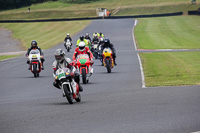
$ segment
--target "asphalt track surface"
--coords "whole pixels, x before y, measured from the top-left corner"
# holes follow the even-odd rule
[[[94,31],[103,32],[108,39],[109,37],[115,46],[117,51],[117,61],[118,65],[112,69],[112,73],[108,74],[105,67],[101,66],[100,60],[95,60],[94,67],[94,73],[90,79],[89,84],[83,85],[82,100],[80,103],[68,104],[67,100],[62,97],[62,92],[52,86],[53,79],[52,74],[52,63],[54,60],[53,52],[58,48],[64,48],[63,44],[58,45],[48,50],[44,50],[45,56],[45,70],[41,72],[39,78],[34,78],[32,73],[27,69],[26,60],[24,56],[0,62],[0,133],[60,133],[64,132],[71,133],[75,133],[79,132],[84,133],[187,133],[200,131],[200,90],[199,86],[169,87],[142,88],[142,84],[140,68],[136,50],[134,48],[134,44],[132,34],[134,23],[134,19],[125,19],[123,20],[98,20],[94,21],[82,31],[73,37],[73,44],[77,38],[87,32],[91,35]],[[72,57],[73,50],[66,56]],[[74,51],[75,46],[72,47]]]

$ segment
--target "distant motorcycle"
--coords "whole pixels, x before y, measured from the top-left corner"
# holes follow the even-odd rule
[[[78,55],[76,65],[80,73],[80,75],[82,78],[83,83],[85,84],[89,82],[89,78],[92,74],[94,72],[92,72],[93,70],[91,66],[91,64],[88,54],[81,54],[83,55]]]
[[[71,46],[71,42],[68,38],[67,41],[65,41],[64,45],[68,53],[69,51],[70,53]]]
[[[34,75],[34,77],[39,77],[39,73],[41,72],[41,65],[42,67],[41,58],[40,51],[38,49],[34,49],[32,50],[31,50],[29,54],[28,59],[30,63],[29,62],[30,66],[30,69],[31,71]]]
[[[111,70],[114,66],[114,61],[112,57],[112,50],[109,48],[104,48],[103,53],[102,57],[103,55],[103,63],[106,68],[107,68],[107,72],[110,73],[111,73]]]
[[[81,96],[79,92],[79,85],[75,82],[74,77],[74,73],[68,68],[64,68],[62,69],[60,68],[56,71],[55,76],[55,80],[59,81],[58,82],[59,87],[63,90],[63,93],[66,98],[70,104],[73,104],[74,99],[77,101],[75,102],[80,102],[81,100]]]

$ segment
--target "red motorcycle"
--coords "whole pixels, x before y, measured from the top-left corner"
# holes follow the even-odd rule
[[[80,75],[82,78],[83,83],[85,84],[89,82],[89,78],[92,74],[93,72],[93,68],[91,66],[91,62],[89,58],[88,54],[80,54],[82,55],[78,55],[76,59],[77,59],[75,66],[77,67],[80,73]]]

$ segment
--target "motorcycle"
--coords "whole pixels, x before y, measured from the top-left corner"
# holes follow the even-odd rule
[[[59,87],[63,90],[63,96],[66,97],[66,98],[70,104],[73,104],[74,98],[76,102],[80,102],[81,100],[81,96],[79,92],[79,85],[75,82],[74,77],[74,73],[68,68],[62,68],[64,69],[59,68],[55,73],[54,77],[58,82]]]
[[[102,57],[103,55],[103,63],[106,68],[107,68],[107,72],[110,73],[111,73],[111,70],[114,66],[114,61],[112,57],[112,50],[109,48],[104,48],[103,53]]]
[[[76,66],[78,69],[80,73],[80,75],[82,78],[83,84],[85,84],[89,82],[89,77],[92,75],[93,71],[93,67],[92,69],[91,64],[88,54],[82,54],[77,56]]]
[[[98,60],[98,42],[96,40],[95,43],[94,41],[91,49],[91,53],[92,52],[96,60],[97,58]]]
[[[42,55],[41,57],[40,52],[38,49],[34,49],[32,50],[31,50],[29,54],[28,59],[30,63],[29,62],[30,66],[30,69],[31,71],[34,75],[34,77],[39,77],[39,73],[41,72],[41,65],[42,67],[41,59]]]
[[[71,42],[68,38],[67,40],[64,44],[65,48],[66,48],[67,52],[70,52],[71,46]]]

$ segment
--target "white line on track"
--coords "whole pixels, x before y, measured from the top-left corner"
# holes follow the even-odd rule
[[[196,131],[198,132],[190,132],[193,133],[200,133],[200,131]]]
[[[141,59],[138,53],[137,54],[137,55],[140,67],[141,74],[142,82],[142,88],[146,88],[145,83],[145,81],[143,69],[141,61]],[[134,24],[132,31],[133,41],[135,48],[136,52],[137,50],[137,46],[135,40],[134,32],[134,28],[137,24],[137,19],[136,21],[135,19]]]

